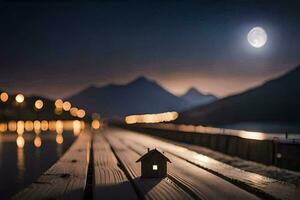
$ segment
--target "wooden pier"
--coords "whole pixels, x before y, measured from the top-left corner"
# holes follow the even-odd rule
[[[258,175],[252,176],[252,174],[217,163],[208,159],[206,160],[201,159],[195,160],[196,156],[191,152],[185,152],[186,150],[179,146],[148,136],[125,130],[113,128],[108,128],[104,130],[95,132],[88,130],[78,136],[76,140],[65,154],[51,167],[33,183],[26,188],[15,195],[12,199],[131,199],[154,200],[163,199],[167,200],[186,199],[258,199],[262,198],[273,199],[295,199],[300,195],[300,191],[296,188],[284,183]],[[145,179],[141,178],[140,163],[136,163],[136,160],[147,151],[147,147],[156,147],[162,151],[171,159],[172,163],[168,167],[168,176],[165,178],[157,178]],[[224,174],[224,178],[213,171],[218,170]],[[217,165],[209,167],[210,162]]]

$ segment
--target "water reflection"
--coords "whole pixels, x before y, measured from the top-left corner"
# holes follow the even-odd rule
[[[35,180],[63,155],[64,151],[72,144],[77,135],[82,133],[82,131],[85,127],[85,122],[80,120],[72,121],[74,120],[63,121],[49,120],[51,121],[43,120],[37,120],[33,121],[29,120],[24,121],[22,120],[12,120],[6,123],[2,122],[0,124],[0,184],[0,199],[7,199],[16,192],[20,190],[31,183]]]
[[[25,141],[23,136],[18,136],[16,140],[17,147],[19,148],[23,148],[25,144]]]
[[[42,141],[40,137],[38,136],[36,136],[34,140],[34,146],[38,148],[40,148],[42,144]]]
[[[17,124],[17,134],[19,135],[23,135],[23,134],[25,130],[25,125],[24,121],[18,121]]]
[[[65,120],[67,121],[57,120],[58,121],[52,120],[49,121],[45,120],[40,121],[38,120],[31,121],[29,120],[25,121],[21,120],[15,121],[16,120],[12,120],[7,123],[3,123],[5,122],[0,123],[0,133],[2,132],[3,133],[8,131],[11,132],[15,132],[19,135],[23,135],[25,131],[30,132],[34,131],[36,134],[40,134],[41,132],[50,131],[55,131],[60,134],[64,131],[74,131],[74,134],[77,135],[85,128],[85,122],[81,120]],[[92,122],[92,126],[96,129],[100,127],[100,121],[96,120]]]
[[[74,122],[73,120],[73,129],[74,135],[79,135],[81,131],[81,122],[79,120],[75,120]]]
[[[63,145],[64,140],[63,136],[61,134],[57,134],[56,137],[56,142],[58,145],[56,147],[56,152],[59,157],[61,157],[63,153],[63,148],[62,143]]]
[[[59,121],[56,121],[56,132],[59,134],[63,133],[64,125],[62,121],[61,120],[57,120]]]
[[[41,130],[43,131],[47,131],[49,126],[48,121],[44,120],[41,122]]]
[[[41,125],[40,121],[36,120],[35,120],[33,124],[34,124],[34,131],[37,135],[38,134],[41,132]]]
[[[0,123],[0,132],[6,132],[8,127],[7,128],[7,124],[5,123]]]
[[[16,143],[18,148],[23,148],[25,144],[25,140],[23,136],[23,135],[25,131],[29,132],[33,131],[36,135],[33,142],[35,147],[40,148],[42,144],[42,141],[40,136],[38,135],[42,132],[48,131],[56,131],[57,134],[55,140],[57,144],[62,144],[64,140],[63,136],[63,132],[66,131],[73,131],[74,135],[77,136],[80,134],[85,127],[85,122],[80,120],[68,121],[56,120],[58,121],[48,121],[44,120],[40,121],[37,120],[33,121],[24,121],[21,120],[17,121],[10,121],[6,124],[7,123],[1,123],[0,126],[0,131],[3,132],[7,131],[7,130],[16,132],[18,136],[16,139]],[[100,122],[97,121],[96,126],[94,122],[94,128],[98,128],[100,126]]]
[[[8,124],[8,130],[12,132],[16,131],[17,129],[17,125],[16,121],[9,121]]]
[[[56,129],[56,121],[49,121],[49,131],[55,131]]]
[[[98,119],[94,119],[91,124],[92,128],[95,129],[95,130],[100,128],[101,124],[99,120]]]
[[[56,139],[56,143],[58,144],[62,144],[64,140],[62,135],[61,134],[57,134]]]
[[[25,130],[29,132],[33,131],[34,125],[32,121],[26,121],[25,124]]]
[[[25,142],[24,142],[24,138],[20,136],[19,135],[18,139],[19,137],[23,139],[23,142],[20,144],[23,144],[23,146],[21,147],[18,146],[17,153],[17,181],[19,182],[23,182],[25,169],[25,164],[24,153],[24,149],[23,149]]]

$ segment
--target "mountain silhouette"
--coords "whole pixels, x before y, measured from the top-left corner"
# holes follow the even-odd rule
[[[181,113],[177,121],[179,123],[199,124],[208,125],[224,125],[245,122],[264,122],[273,123],[277,122],[290,123],[300,123],[300,66],[299,66],[278,78],[266,82],[262,85],[239,94],[227,97],[204,106],[200,106]]]
[[[85,108],[89,112],[99,112],[101,116],[110,118],[123,116],[133,114],[155,113],[169,111],[179,111],[184,109],[188,107],[188,104],[183,100],[167,91],[154,81],[148,79],[144,77],[140,77],[125,85],[120,85],[112,84],[102,87],[89,87],[69,98],[72,103],[79,106]]]
[[[196,88],[192,87],[184,94],[180,97],[182,99],[188,103],[191,107],[195,106],[204,105],[212,102],[218,99],[217,98],[217,97],[213,95],[209,94],[204,94],[197,90]]]

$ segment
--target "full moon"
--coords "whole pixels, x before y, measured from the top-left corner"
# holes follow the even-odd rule
[[[248,41],[252,46],[256,48],[260,48],[264,46],[266,44],[267,40],[267,35],[264,29],[260,27],[256,27],[252,28],[249,32],[247,36]]]

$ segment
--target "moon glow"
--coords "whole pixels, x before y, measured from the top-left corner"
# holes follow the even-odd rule
[[[250,44],[251,45],[256,48],[260,48],[262,47],[266,44],[267,40],[267,35],[264,29],[260,27],[255,27],[253,28],[249,31],[249,32],[247,36],[248,41]]]

